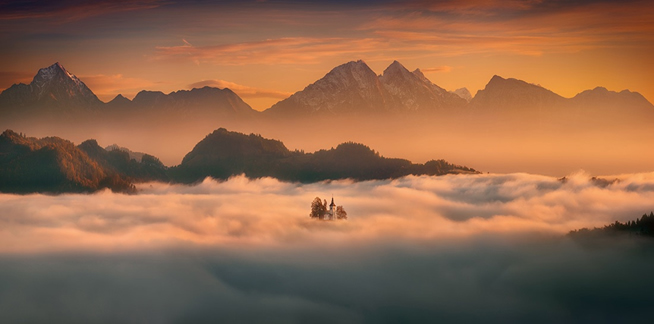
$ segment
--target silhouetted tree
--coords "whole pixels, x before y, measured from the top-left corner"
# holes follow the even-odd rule
[[[316,218],[323,219],[326,212],[326,206],[319,197],[316,197],[311,204],[311,212],[309,216],[312,218]]]
[[[347,219],[347,213],[344,209],[343,206],[337,206],[336,209],[336,218],[339,219]]]

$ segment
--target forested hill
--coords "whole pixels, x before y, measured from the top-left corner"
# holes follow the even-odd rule
[[[650,212],[650,215],[643,214],[641,218],[623,223],[618,221],[600,228],[595,228],[591,229],[585,228],[571,231],[568,235],[574,238],[586,238],[610,236],[621,236],[626,235],[644,237],[654,238],[654,212]]]
[[[185,183],[190,183],[201,180],[208,176],[221,179],[240,174],[253,178],[268,176],[287,181],[310,182],[350,178],[356,180],[388,179],[411,175],[438,175],[464,173],[477,173],[474,169],[452,164],[442,160],[433,160],[423,164],[414,164],[404,159],[386,158],[365,145],[351,142],[343,143],[332,149],[308,153],[297,151],[289,151],[282,142],[264,138],[255,134],[246,135],[221,128],[208,135],[187,154],[180,165],[170,169],[169,174],[172,180]]]
[[[0,135],[0,192],[23,193],[43,192],[50,193],[77,192],[91,192],[105,188],[120,192],[135,192],[134,183],[152,181],[191,183],[210,177],[224,180],[231,176],[243,174],[251,178],[272,177],[285,181],[310,182],[350,178],[356,180],[386,179],[412,175],[438,175],[464,173],[477,173],[474,169],[451,164],[443,160],[431,161],[424,164],[415,164],[403,159],[386,158],[363,144],[348,142],[331,149],[308,153],[288,150],[281,141],[263,138],[259,135],[231,132],[221,128],[208,135],[187,154],[179,166],[167,168],[154,156],[144,154],[140,161],[130,158],[129,153],[123,150],[105,150],[94,140],[88,140],[76,146],[70,141],[56,137],[33,138],[7,130]]]
[[[98,146],[94,140],[84,142],[79,146],[75,146],[72,142],[56,137],[47,137],[39,139],[22,135],[8,129],[0,135],[0,192],[25,193],[41,192],[50,193],[75,192],[92,192],[106,187],[118,192],[135,192],[133,182],[147,180],[166,180],[165,167],[154,157],[144,158],[141,162],[129,159],[128,152],[116,151],[108,152]]]

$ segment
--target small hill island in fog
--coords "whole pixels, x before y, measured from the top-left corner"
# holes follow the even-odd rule
[[[309,215],[312,219],[325,220],[347,220],[347,213],[343,207],[344,206],[337,206],[334,201],[333,196],[329,205],[327,205],[327,200],[322,201],[320,197],[316,197],[311,204],[311,212]]]

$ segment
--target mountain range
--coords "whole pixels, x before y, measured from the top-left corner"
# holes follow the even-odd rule
[[[594,114],[603,114],[609,117],[630,115],[654,117],[654,106],[638,93],[629,91],[613,92],[601,87],[584,91],[572,98],[565,98],[540,86],[515,79],[493,76],[487,85],[473,97],[466,88],[448,91],[431,82],[419,69],[410,72],[396,60],[386,68],[381,75],[377,75],[364,61],[358,60],[337,66],[320,79],[261,113],[253,109],[231,90],[208,87],[176,91],[168,94],[158,91],[141,91],[131,101],[120,94],[108,103],[102,103],[83,82],[58,63],[46,68],[40,69],[30,84],[16,84],[0,93],[0,117],[37,115],[41,113],[70,114],[89,112],[104,114],[115,114],[124,117],[140,114],[151,116],[172,115],[185,118],[234,118],[299,117],[317,114],[369,115],[432,113],[439,115],[466,113],[501,116],[527,114],[588,117]]]

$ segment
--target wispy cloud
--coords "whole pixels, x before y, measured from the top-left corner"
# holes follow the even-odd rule
[[[159,60],[170,59],[177,59],[190,60],[196,63],[209,63],[221,65],[269,64],[308,64],[319,63],[326,58],[347,54],[356,54],[373,52],[383,47],[379,40],[368,38],[355,39],[351,38],[322,38],[300,37],[289,37],[250,42],[218,45],[195,46],[185,42],[181,46],[157,47],[154,58]]]
[[[48,1],[39,0],[35,1],[6,1],[0,2],[0,20],[42,19],[56,19],[58,23],[75,21],[87,18],[119,12],[148,9],[155,8],[161,5],[164,1],[158,0],[141,0],[137,1],[123,0],[114,1],[112,0],[88,1]]]
[[[567,4],[537,1],[447,1],[432,3],[421,1],[414,1],[388,11],[376,18],[363,23],[360,28],[371,32],[385,39],[400,42],[417,51],[417,46],[423,46],[425,51],[453,55],[476,53],[511,53],[529,55],[539,55],[543,53],[570,53],[592,48],[621,47],[628,45],[634,47],[643,46],[654,39],[654,27],[650,24],[646,26],[645,21],[651,21],[654,15],[648,4],[636,1],[629,5],[610,2],[572,2]]]
[[[449,66],[437,66],[439,67],[423,68],[420,70],[423,72],[428,73],[445,72],[443,73],[450,72],[453,68]]]
[[[193,83],[188,86],[190,88],[199,88],[207,86],[213,87],[224,88],[229,88],[243,98],[265,98],[284,99],[290,96],[292,93],[280,91],[264,89],[242,85],[235,83],[227,81],[216,79],[210,80],[205,80]]]

